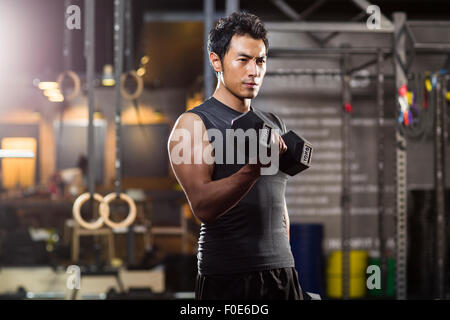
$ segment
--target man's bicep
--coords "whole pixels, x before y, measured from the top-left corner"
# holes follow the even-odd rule
[[[185,113],[177,121],[170,135],[168,143],[169,158],[174,172],[177,179],[189,197],[193,193],[203,184],[211,180],[212,169],[212,165],[205,162],[203,158],[203,150],[208,147],[210,141],[203,141],[202,137],[206,131],[203,123],[199,116],[192,113]],[[201,132],[200,140],[197,134]]]
[[[178,164],[176,165],[172,165],[175,175],[178,181],[189,198],[194,195],[198,192],[202,185],[212,180],[211,179],[210,170],[207,165],[199,164],[201,165],[193,164]]]

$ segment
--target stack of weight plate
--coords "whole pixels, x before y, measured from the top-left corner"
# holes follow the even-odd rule
[[[323,255],[322,250],[323,228],[323,224],[292,224],[290,227],[290,239],[291,247],[295,262],[295,267],[299,276],[299,281],[303,292],[308,292],[322,294]]]
[[[366,282],[366,271],[368,264],[368,252],[361,250],[351,250],[349,254],[350,261],[349,298],[361,298],[365,297],[367,291]],[[342,251],[334,251],[329,256],[327,268],[327,296],[330,298],[340,298],[343,296],[342,287],[343,276],[342,271]]]

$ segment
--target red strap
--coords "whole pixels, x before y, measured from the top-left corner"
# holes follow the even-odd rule
[[[346,103],[345,106],[345,111],[350,113],[353,112],[353,109],[351,104],[350,103]]]
[[[399,88],[399,92],[400,96],[405,97],[407,94],[407,87],[405,83],[404,85],[403,85]]]
[[[404,119],[404,123],[407,127],[409,124],[408,112],[404,112],[403,115]]]

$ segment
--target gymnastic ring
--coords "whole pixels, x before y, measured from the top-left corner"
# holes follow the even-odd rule
[[[136,99],[142,94],[143,88],[143,80],[141,77],[137,75],[136,71],[132,70],[121,75],[121,96],[128,100],[132,100]],[[131,75],[135,80],[137,84],[137,87],[134,93],[130,94],[125,90],[125,82],[127,75]]]
[[[73,90],[71,94],[67,96],[63,96],[66,101],[70,101],[74,99],[78,94],[80,90],[80,79],[76,73],[72,71],[68,70],[70,71],[65,71],[58,76],[57,81],[57,82],[62,95],[63,94],[62,89],[62,84],[65,77],[68,76],[73,80],[74,86]]]
[[[99,207],[100,214],[104,221],[107,225],[114,229],[127,227],[133,223],[136,217],[136,206],[134,201],[131,197],[124,193],[120,193],[120,199],[126,201],[129,206],[129,212],[127,217],[122,221],[118,223],[114,222],[109,219],[110,212],[109,208],[109,204],[112,200],[116,199],[117,193],[113,192],[105,196]]]
[[[76,199],[74,203],[72,213],[73,211],[73,216],[78,223],[83,227],[87,229],[94,230],[100,228],[103,224],[104,220],[101,216],[94,222],[86,222],[81,216],[80,210],[83,204],[89,199],[90,199],[90,193],[87,192],[82,194]],[[94,199],[98,201],[102,204],[104,199],[100,194],[96,193],[94,193]]]

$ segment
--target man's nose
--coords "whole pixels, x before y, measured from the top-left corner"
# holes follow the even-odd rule
[[[255,60],[251,60],[249,64],[248,65],[249,71],[248,69],[249,75],[249,76],[258,77],[260,72],[260,71]]]

